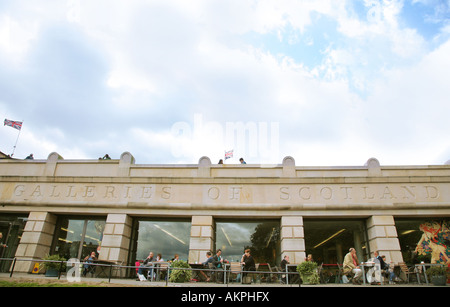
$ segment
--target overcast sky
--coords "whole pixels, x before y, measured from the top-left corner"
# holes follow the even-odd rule
[[[137,164],[198,163],[200,156],[208,156],[214,164],[224,156],[226,150],[234,150],[234,157],[225,163],[237,163],[241,156],[249,163],[280,163],[285,156],[292,156],[299,166],[363,165],[373,156],[383,165],[414,165],[443,164],[450,159],[450,0],[283,1],[237,0],[218,1],[212,0],[133,0],[127,1],[105,0],[1,0],[0,5],[0,114],[5,118],[24,122],[14,155],[22,159],[32,152],[36,159],[46,159],[51,152],[57,152],[65,159],[97,159],[107,153],[114,159],[127,151],[134,155]],[[0,130],[0,151],[11,155],[19,131],[3,125]]]

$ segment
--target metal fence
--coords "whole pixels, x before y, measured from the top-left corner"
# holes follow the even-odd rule
[[[77,259],[73,259],[66,261],[35,259],[9,258],[0,258],[0,262],[7,261],[11,262],[9,273],[9,277],[12,278],[15,272],[16,264],[20,262],[30,262],[34,263],[36,269],[38,263],[39,268],[35,274],[41,274],[42,264],[49,263],[55,263],[58,268],[56,277],[60,280],[64,274],[68,279],[70,274],[74,274],[81,278],[83,267],[87,266],[96,268],[94,274],[99,278],[106,278],[110,284],[112,277],[116,278],[115,274],[120,275],[120,279],[129,279],[136,278],[138,269],[144,267],[138,266],[132,266],[110,263],[110,264],[80,261]],[[215,282],[222,283],[226,286],[237,283],[242,284],[244,275],[251,276],[252,282],[294,285],[292,284],[300,285],[300,280],[298,272],[268,271],[253,271],[235,270],[231,271],[228,265],[223,269],[201,268],[184,268],[171,267],[170,265],[164,268],[167,272],[163,281],[167,287],[170,281],[169,274],[176,270],[186,270],[198,275],[200,271],[216,277]],[[145,267],[146,270],[163,270],[163,268],[157,266],[163,264],[155,262],[153,267]],[[125,277],[121,277],[123,271],[125,271]],[[33,269],[26,273],[32,273]]]

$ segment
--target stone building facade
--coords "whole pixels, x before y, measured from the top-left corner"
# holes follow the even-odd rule
[[[396,262],[404,261],[397,226],[397,219],[448,218],[450,214],[450,165],[420,166],[383,166],[375,159],[369,159],[365,165],[348,167],[298,167],[292,157],[285,157],[280,165],[244,165],[212,164],[208,157],[202,157],[196,165],[152,165],[136,164],[133,156],[126,151],[117,160],[66,160],[56,153],[51,153],[46,160],[22,160],[0,159],[0,218],[23,216],[25,221],[14,252],[15,257],[25,259],[39,259],[57,250],[57,229],[67,229],[60,225],[63,217],[86,217],[103,221],[92,226],[101,229],[98,252],[100,259],[117,263],[133,263],[139,244],[134,221],[142,219],[181,219],[189,224],[187,240],[178,238],[167,230],[166,234],[185,244],[188,249],[187,260],[192,263],[204,261],[206,252],[217,248],[217,221],[275,221],[279,226],[275,258],[280,259],[289,254],[291,263],[300,263],[308,253],[308,222],[312,225],[317,221],[342,223],[342,229],[311,248],[316,249],[339,236],[348,220],[358,220],[364,229],[363,235],[353,234],[352,245],[360,245],[367,259],[372,251],[378,250],[390,260]],[[334,261],[340,260],[347,250],[340,250],[337,240],[332,248]],[[32,262],[18,262],[15,270],[30,271]],[[65,236],[61,244],[68,244],[69,240]],[[86,221],[83,229],[90,227]]]

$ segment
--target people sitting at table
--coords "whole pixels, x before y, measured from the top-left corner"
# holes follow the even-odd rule
[[[138,270],[138,276],[141,282],[147,280],[144,274],[147,273],[147,276],[151,278],[153,277],[153,266],[154,256],[153,252],[150,252],[149,255],[143,262],[140,266]]]
[[[389,283],[393,285],[395,278],[396,280],[396,276],[392,269],[391,269],[389,264],[386,263],[386,258],[384,255],[382,256],[379,255],[379,251],[375,251],[374,253],[375,259],[377,259],[379,261],[381,270],[389,277]]]
[[[359,263],[357,258],[356,251],[354,248],[350,248],[349,251],[344,258],[343,265],[343,274],[346,275],[350,274],[354,274],[352,277],[352,283],[357,284],[361,284],[362,271],[359,266]]]
[[[86,276],[88,272],[92,274],[95,266],[89,264],[97,260],[96,253],[97,252],[93,251],[89,255],[84,258],[85,265],[84,263],[83,277],[85,277]]]

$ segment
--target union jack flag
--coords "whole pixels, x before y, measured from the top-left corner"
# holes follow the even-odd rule
[[[4,121],[4,126],[9,126],[18,130],[21,130],[22,126],[22,124],[23,122],[18,121],[14,121],[6,119]]]
[[[226,151],[225,154],[225,160],[233,157],[233,150],[229,151]]]

